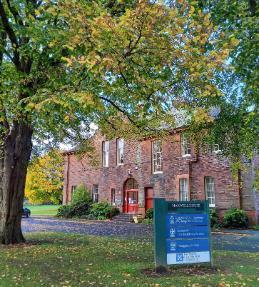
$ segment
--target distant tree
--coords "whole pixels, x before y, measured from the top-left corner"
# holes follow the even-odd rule
[[[28,199],[30,203],[37,204],[51,203],[56,204],[60,204],[62,201],[63,179],[63,173],[64,169],[63,156],[57,151],[52,151],[41,157],[36,158],[30,163],[28,168],[26,181],[25,192],[25,197]]]

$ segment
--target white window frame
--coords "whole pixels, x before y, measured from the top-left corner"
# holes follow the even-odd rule
[[[155,140],[157,141],[152,141],[152,170],[153,174],[159,174],[163,173],[163,163],[162,146],[162,141],[160,140]]]
[[[71,192],[72,196],[75,191],[77,187],[77,185],[72,185],[71,188]]]
[[[182,157],[190,157],[191,155],[191,147],[189,139],[187,135],[183,134],[181,134],[181,149]]]
[[[93,186],[93,190],[92,194],[93,202],[97,202],[95,203],[99,202],[99,188],[98,184],[94,184]]]
[[[180,201],[189,201],[189,183],[188,178],[180,178],[179,181],[179,197]]]
[[[102,144],[102,161],[103,167],[109,167],[109,141],[103,141]]]
[[[123,165],[124,163],[124,145],[125,147],[124,139],[122,138],[118,138],[116,141],[117,148],[116,146],[117,152],[117,165]]]
[[[209,176],[205,176],[204,179],[204,187],[206,199],[209,201],[209,207],[215,207],[215,179],[213,177]]]
[[[115,188],[111,188],[111,204],[114,205],[116,204],[116,189]]]
[[[222,151],[220,148],[219,144],[213,144],[213,145],[212,149],[215,154],[221,153]]]

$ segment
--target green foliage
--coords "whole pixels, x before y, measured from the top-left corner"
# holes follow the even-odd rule
[[[63,172],[64,168],[63,157],[58,151],[53,150],[43,156],[39,157],[33,159],[28,168],[25,190],[25,196],[29,201],[30,203],[37,204],[45,204],[47,203],[60,204],[62,200],[63,182]]]
[[[91,206],[89,202],[84,202],[80,201],[80,202],[75,203],[61,206],[58,210],[57,217],[61,217],[68,218],[85,216],[89,214]]]
[[[231,209],[227,211],[224,215],[223,219],[223,223],[224,227],[239,228],[244,228],[248,227],[248,217],[245,211],[237,208],[231,208]]]
[[[107,202],[97,202],[99,203],[94,203],[91,208],[90,213],[92,215],[97,219],[100,220],[107,219],[111,218],[119,213],[119,210],[116,208],[112,206]]]
[[[78,185],[72,196],[72,204],[75,204],[83,202],[92,203],[92,198],[90,193],[87,189],[83,184]]]
[[[220,224],[219,219],[218,211],[217,210],[213,208],[214,209],[210,209],[210,224],[213,229],[213,227],[215,228],[219,227]]]
[[[150,209],[147,209],[145,216],[146,219],[151,219],[152,221],[153,217],[153,208],[148,208]]]
[[[153,219],[148,218],[144,218],[146,219],[143,219],[141,223],[146,224],[152,224],[153,223]]]

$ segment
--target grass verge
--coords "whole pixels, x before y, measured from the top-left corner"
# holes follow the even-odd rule
[[[47,216],[53,216],[57,214],[57,211],[60,206],[61,205],[26,205],[23,207],[26,207],[30,209],[31,210],[31,214],[32,216],[36,215]]]
[[[0,287],[20,286],[24,287],[49,286],[77,287],[82,286],[112,286],[143,287],[147,286],[160,287],[181,287],[188,286],[192,287],[205,286],[231,287],[236,286],[258,286],[258,262],[256,262],[258,254],[250,253],[214,251],[214,261],[215,267],[213,272],[191,272],[186,274],[183,270],[175,271],[159,276],[150,275],[144,270],[153,270],[153,255],[151,242],[146,240],[131,240],[103,237],[84,236],[58,233],[31,233],[26,235],[28,240],[26,245],[6,247],[0,247]]]

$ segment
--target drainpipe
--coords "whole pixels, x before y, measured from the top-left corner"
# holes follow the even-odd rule
[[[67,154],[67,163],[66,178],[67,178],[66,183],[66,190],[65,195],[66,193],[66,203],[65,201],[66,205],[68,202],[68,198],[69,182],[69,177],[70,161],[70,156],[71,155]]]
[[[238,185],[239,201],[240,209],[243,209],[243,204],[242,189],[242,178],[241,169],[238,169]]]
[[[191,184],[192,172],[192,165],[193,163],[197,163],[199,159],[199,148],[195,153],[195,157],[194,159],[189,161],[189,184],[190,191],[191,193],[191,188],[192,182]],[[191,198],[190,199],[191,201]]]

